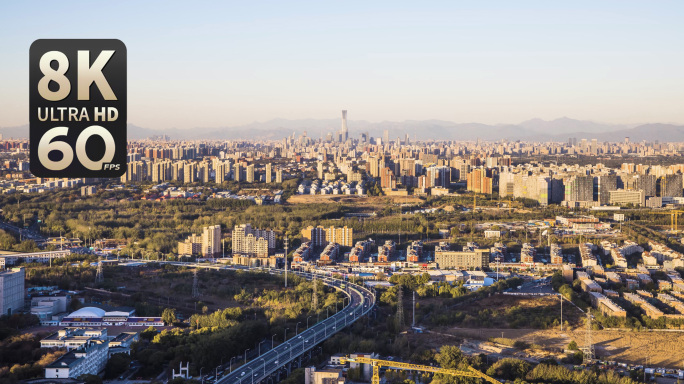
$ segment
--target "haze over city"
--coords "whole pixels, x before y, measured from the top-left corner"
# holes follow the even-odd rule
[[[684,107],[683,2],[581,1],[291,2],[173,2],[6,2],[0,5],[0,384],[682,384],[684,377]]]
[[[439,119],[458,123],[515,124],[532,118],[553,119],[565,116],[581,120],[626,124],[657,123],[684,123],[684,112],[680,102],[684,96],[683,49],[684,28],[680,21],[684,5],[679,2],[647,3],[626,1],[554,3],[537,1],[451,2],[373,2],[351,2],[329,4],[277,2],[249,4],[243,2],[209,3],[166,2],[160,3],[119,2],[111,3],[70,2],[54,9],[43,3],[5,2],[0,10],[0,48],[4,54],[0,66],[0,127],[20,126],[28,123],[28,48],[35,39],[52,37],[73,38],[109,37],[121,39],[128,46],[129,90],[129,122],[150,129],[236,126],[273,119],[331,119],[343,108],[353,111],[353,118],[372,122]]]

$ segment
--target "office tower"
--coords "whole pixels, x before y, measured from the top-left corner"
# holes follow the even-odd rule
[[[661,177],[660,182],[660,197],[682,197],[683,193],[682,174],[672,174]]]
[[[384,130],[383,133],[383,142],[384,144],[388,144],[389,142],[389,130]]]
[[[196,165],[193,163],[186,163],[184,167],[184,182],[187,183],[192,183],[196,182]]]
[[[590,150],[592,155],[597,155],[598,153],[598,144],[597,139],[592,139],[591,141],[591,145]]]
[[[640,189],[644,190],[645,196],[656,196],[657,187],[656,176],[654,175],[645,175],[635,175],[636,181],[636,189]]]
[[[580,149],[582,153],[586,153],[588,151],[589,145],[587,139],[581,139],[580,145]]]
[[[254,164],[249,164],[246,169],[246,181],[253,184],[255,175],[254,168]]]
[[[25,279],[25,272],[23,268],[12,268],[0,272],[0,314],[5,315],[11,315],[24,309]]]
[[[599,202],[601,206],[610,204],[610,192],[618,189],[618,180],[617,175],[602,175],[596,177],[594,186],[595,190],[595,196],[594,200]]]
[[[272,165],[271,163],[267,163],[265,167],[266,167],[265,174],[265,183],[272,183],[273,181],[272,169]]]
[[[593,177],[580,175],[576,175],[570,177],[565,180],[565,192],[564,201],[593,201]]]
[[[234,168],[233,179],[237,182],[243,181],[242,174],[242,168],[240,163],[236,163],[234,166]]]
[[[346,142],[348,138],[347,117],[347,112],[346,110],[342,110],[342,130],[341,128],[342,140],[344,142]]]
[[[202,239],[201,237],[202,244],[202,248],[201,252],[204,257],[216,257],[221,255],[221,229],[220,225],[214,225],[203,228]]]
[[[282,183],[283,181],[283,176],[281,168],[276,171],[276,183]]]

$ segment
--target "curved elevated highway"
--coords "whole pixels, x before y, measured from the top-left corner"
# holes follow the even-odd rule
[[[341,280],[335,279],[318,273],[315,277],[325,284],[345,293],[349,299],[348,305],[334,315],[317,323],[269,351],[226,374],[215,383],[220,384],[246,384],[259,383],[301,355],[312,349],[318,344],[353,323],[371,310],[375,304],[375,293],[367,288]],[[289,271],[288,274],[295,274],[310,280],[314,278],[314,273]],[[270,273],[283,273],[283,270],[270,270]]]

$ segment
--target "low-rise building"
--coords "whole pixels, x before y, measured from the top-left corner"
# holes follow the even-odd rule
[[[452,268],[457,269],[471,269],[478,268],[480,269],[489,266],[489,249],[477,249],[470,251],[451,251],[435,252],[435,262],[438,264],[439,268],[446,269]]]
[[[82,328],[68,327],[53,333],[41,340],[41,348],[66,348],[67,350],[78,349],[85,345],[91,341],[106,341],[108,337],[107,332],[107,328],[96,329],[92,328]]]
[[[595,308],[599,309],[603,314],[607,316],[622,317],[626,317],[626,311],[611,300],[607,297],[600,293],[596,292],[590,292],[592,304]]]
[[[109,357],[108,342],[104,341],[89,341],[79,348],[71,351],[62,356],[54,362],[45,367],[45,378],[50,379],[77,378],[82,375],[87,374],[95,375],[104,370]]]
[[[46,251],[26,253],[17,253],[5,255],[0,255],[0,269],[22,262],[27,263],[41,263],[46,264],[50,263],[52,259],[65,258],[71,254],[71,250],[61,250],[57,251]]]

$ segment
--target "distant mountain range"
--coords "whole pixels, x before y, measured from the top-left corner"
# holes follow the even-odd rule
[[[661,124],[617,125],[578,120],[564,117],[550,121],[534,119],[517,124],[490,125],[477,123],[459,123],[437,120],[409,120],[401,122],[384,121],[375,123],[364,121],[348,121],[349,135],[357,138],[362,132],[367,132],[373,137],[382,137],[385,130],[389,132],[390,139],[403,138],[408,134],[411,140],[478,140],[495,141],[503,139],[529,141],[566,141],[571,138],[616,142],[628,137],[634,142],[657,140],[661,142],[684,142],[684,125]],[[306,131],[308,136],[316,139],[330,132],[337,132],[341,125],[341,119],[306,119],[296,120],[274,119],[268,121],[230,127],[212,127],[185,129],[154,130],[128,124],[128,139],[143,139],[157,135],[167,135],[172,139],[280,139],[293,133],[298,136]],[[5,138],[28,138],[28,125],[0,128],[0,133]]]

